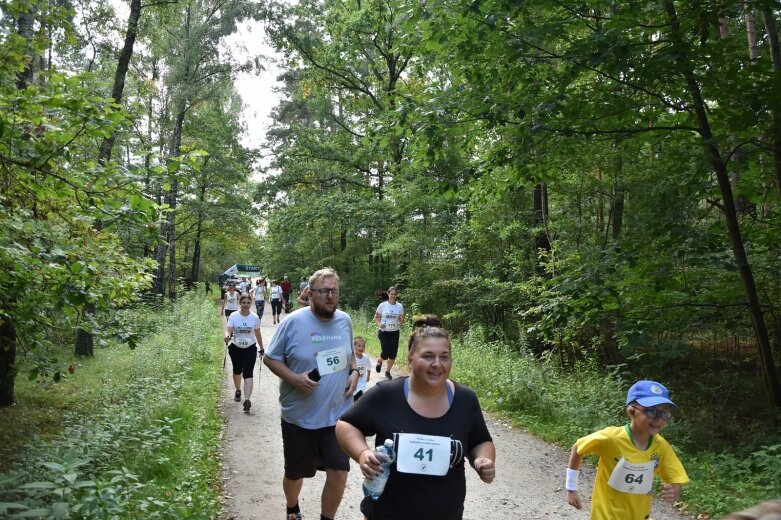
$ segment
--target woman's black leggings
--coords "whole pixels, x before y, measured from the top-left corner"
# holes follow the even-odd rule
[[[280,299],[271,299],[272,314],[276,315],[280,315],[282,311],[282,300]]]
[[[233,374],[239,374],[241,373],[244,379],[252,378],[255,364],[257,359],[258,352],[257,343],[245,348],[238,347],[232,343],[230,343],[228,349],[231,359],[233,367]]]

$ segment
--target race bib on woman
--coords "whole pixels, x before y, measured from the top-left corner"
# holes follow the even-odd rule
[[[239,347],[245,348],[250,346],[255,342],[245,337],[240,337],[238,338],[234,338],[234,344]]]
[[[438,476],[445,476],[449,470],[451,458],[451,441],[450,437],[424,435],[404,433],[399,433],[398,438],[398,452],[396,464],[398,472]]]
[[[640,463],[629,463],[622,456],[612,473],[608,483],[613,489],[624,493],[644,495],[650,493],[652,489],[654,465],[654,462]]]

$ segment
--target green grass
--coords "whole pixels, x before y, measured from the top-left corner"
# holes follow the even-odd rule
[[[94,358],[77,361],[76,373],[55,385],[19,380],[16,406],[0,411],[0,439],[10,441],[3,444],[3,461],[9,460],[0,479],[0,502],[21,504],[14,507],[0,506],[0,516],[16,514],[79,518],[115,517],[174,518],[216,518],[221,513],[217,451],[223,422],[217,407],[221,386],[221,325],[213,304],[187,295],[173,307],[157,313],[144,308],[129,320],[151,321],[153,330],[134,351],[116,343],[97,350]]]

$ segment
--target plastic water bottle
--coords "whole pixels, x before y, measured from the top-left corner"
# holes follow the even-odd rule
[[[395,459],[395,453],[393,449],[393,439],[386,439],[383,445],[376,449],[375,454],[381,463],[382,473],[373,479],[365,478],[362,487],[364,496],[370,496],[372,500],[376,500],[381,496],[390,475],[390,467]]]

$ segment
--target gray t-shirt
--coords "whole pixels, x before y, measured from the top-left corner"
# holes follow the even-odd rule
[[[319,385],[311,394],[305,395],[284,380],[280,380],[280,392],[281,416],[286,421],[307,429],[316,429],[335,425],[341,414],[349,408],[353,401],[352,396],[344,396],[345,389],[348,385],[349,363],[353,353],[353,332],[351,318],[344,311],[336,310],[333,318],[327,322],[319,321],[307,306],[293,312],[280,324],[265,354],[272,359],[283,362],[295,373],[308,372],[318,366],[318,357],[322,368]],[[336,365],[339,369],[328,374]],[[331,355],[326,357],[328,351]]]

